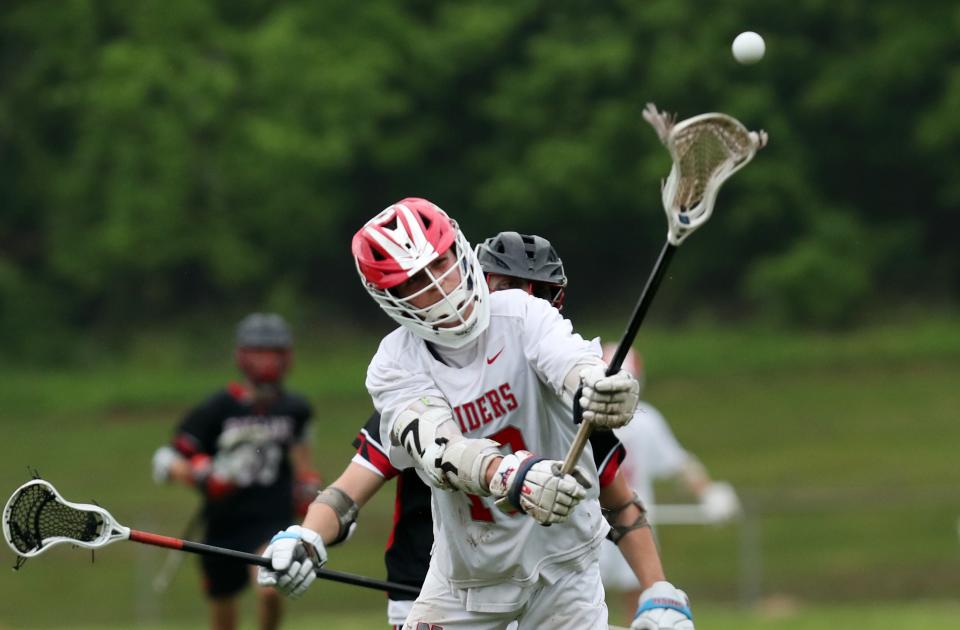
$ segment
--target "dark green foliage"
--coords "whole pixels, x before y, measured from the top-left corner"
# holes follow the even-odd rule
[[[953,2],[729,2],[706,5],[688,0],[594,3],[523,0],[516,2],[213,2],[34,1],[2,3],[0,26],[0,342],[17,354],[44,345],[22,339],[97,327],[121,336],[138,324],[264,308],[291,308],[309,317],[333,307],[376,317],[357,285],[348,251],[349,236],[375,211],[404,195],[428,196],[456,216],[474,243],[504,228],[541,233],[553,240],[571,272],[571,309],[620,292],[628,303],[638,289],[630,279],[644,277],[666,232],[657,190],[669,161],[639,113],[648,100],[686,116],[718,109],[771,132],[772,144],[722,191],[712,224],[685,247],[660,308],[677,312],[743,305],[749,296],[763,312],[780,311],[784,319],[809,324],[855,322],[857,311],[896,295],[940,300],[960,286],[960,253],[947,225],[960,205],[956,173],[960,131],[960,11]],[[739,67],[728,52],[733,36],[750,27],[766,36],[769,56],[758,66]],[[842,251],[850,229],[871,251]],[[893,234],[908,234],[895,247],[882,245]]]

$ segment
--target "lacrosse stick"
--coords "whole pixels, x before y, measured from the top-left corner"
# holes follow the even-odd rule
[[[65,500],[49,482],[41,479],[34,479],[22,485],[11,495],[4,508],[2,522],[4,539],[20,558],[17,567],[26,559],[36,556],[57,545],[64,543],[85,548],[96,549],[120,540],[125,540],[193,553],[235,559],[249,564],[270,568],[271,560],[258,555],[131,529],[120,525],[108,511],[96,505],[73,503]],[[317,568],[316,575],[320,578],[372,589],[408,593],[417,596],[419,589],[406,585]]]
[[[162,566],[155,576],[152,585],[155,593],[160,594],[165,593],[174,575],[175,575],[183,561],[184,555],[174,550],[169,550]],[[203,519],[203,511],[201,507],[194,512],[187,524],[180,538],[187,539],[197,536]]]
[[[655,104],[649,103],[642,115],[654,128],[669,152],[673,162],[669,175],[662,185],[662,200],[668,223],[667,238],[606,372],[607,377],[616,374],[620,369],[675,251],[684,240],[710,218],[719,189],[726,180],[750,161],[767,140],[766,132],[750,132],[736,119],[721,113],[705,113],[675,124],[673,115],[657,111]],[[582,421],[578,390],[574,402],[574,420],[580,426],[561,468],[561,474],[570,474],[579,459],[593,428],[592,423]]]

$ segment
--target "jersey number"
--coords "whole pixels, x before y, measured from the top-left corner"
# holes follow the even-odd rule
[[[487,438],[499,443],[508,445],[514,453],[521,450],[526,450],[525,442],[519,429],[511,426],[508,426]],[[493,522],[494,518],[491,510],[485,506],[478,495],[467,494],[470,504],[471,517],[474,521],[487,522]]]

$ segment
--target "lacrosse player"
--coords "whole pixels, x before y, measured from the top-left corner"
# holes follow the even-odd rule
[[[654,480],[672,478],[676,479],[697,498],[706,520],[712,523],[721,523],[737,517],[741,510],[739,500],[732,486],[726,482],[712,480],[706,469],[697,457],[683,448],[658,410],[642,399],[630,423],[613,431],[626,450],[626,456],[620,467],[620,472],[628,485],[635,490],[639,498],[648,508],[648,515],[656,523],[656,507],[654,503]],[[620,552],[610,543],[601,546],[600,563],[602,581],[607,590],[624,593],[624,601],[632,607],[641,590],[637,577]],[[639,355],[631,349],[623,362],[623,368],[635,376],[641,385],[641,393],[645,381],[643,363]],[[616,350],[616,344],[603,344],[604,360],[610,360]]]
[[[236,330],[235,362],[245,378],[244,383],[231,383],[190,411],[177,428],[171,445],[159,448],[153,457],[153,474],[156,482],[178,482],[198,489],[202,493],[205,527],[204,543],[260,554],[273,534],[294,519],[297,499],[306,507],[316,496],[319,479],[310,467],[309,426],[312,410],[305,399],[284,389],[283,382],[292,360],[292,337],[288,326],[279,315],[255,313],[243,318]],[[210,627],[217,629],[237,628],[236,595],[248,584],[251,570],[243,563],[202,555],[201,560],[205,590],[210,603]],[[274,589],[258,588],[260,628],[277,628],[281,617],[282,601]]]
[[[374,412],[353,443],[357,451],[351,463],[339,478],[323,491],[313,509],[317,514],[308,519],[315,530],[322,533],[329,528],[331,535],[322,536],[327,546],[341,542],[352,532],[358,510],[390,479],[397,478],[394,523],[385,555],[388,580],[420,588],[426,577],[433,540],[433,523],[430,508],[430,490],[412,468],[398,470],[390,463],[387,450],[379,441],[380,414]],[[548,300],[558,309],[562,308],[566,279],[561,261],[549,241],[538,236],[521,235],[515,232],[502,232],[478,247],[478,257],[491,291],[518,288]],[[602,505],[607,487],[613,482],[624,453],[613,432],[595,432],[591,437],[595,463],[599,472]],[[410,611],[413,600],[409,594],[402,592],[388,592],[388,624],[399,630]]]
[[[583,340],[550,304],[520,291],[500,291],[490,296],[478,259],[454,221],[428,201],[410,198],[389,207],[366,224],[354,237],[353,252],[364,286],[385,311],[402,326],[384,339],[368,370],[367,385],[382,419],[376,433],[395,469],[413,468],[431,486],[435,541],[426,580],[403,628],[502,628],[515,619],[521,628],[605,628],[608,622],[597,562],[598,547],[610,528],[601,515],[597,499],[599,476],[593,457],[585,457],[571,475],[559,475],[560,462],[533,453],[561,456],[570,446],[576,429],[570,415],[575,395],[586,419],[605,429],[622,426],[632,418],[640,385],[626,371],[607,378],[598,343]],[[301,595],[314,578],[313,567],[327,558],[324,543],[344,535],[342,529],[356,511],[347,487],[337,501],[328,496],[326,505],[341,517],[332,530],[312,507],[304,524],[277,534],[263,555],[271,559],[274,571],[261,570],[260,584],[272,584],[294,596]],[[634,517],[617,531],[639,549],[637,571],[647,588],[634,628],[693,628],[685,595],[666,582],[640,503],[631,499],[614,510],[618,524],[625,513]]]

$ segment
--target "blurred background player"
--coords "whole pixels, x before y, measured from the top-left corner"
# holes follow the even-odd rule
[[[236,329],[235,361],[245,380],[228,384],[190,411],[176,429],[171,445],[159,448],[153,457],[153,475],[156,482],[177,482],[199,489],[203,498],[202,512],[205,525],[204,543],[260,554],[276,529],[286,527],[298,511],[302,515],[319,490],[319,476],[311,470],[309,430],[312,411],[305,398],[285,390],[283,381],[292,363],[292,335],[286,322],[277,314],[252,313],[241,320]],[[253,570],[243,563],[202,555],[203,584],[210,604],[210,627],[219,630],[231,630],[237,626],[236,595],[246,587]],[[282,600],[274,589],[258,588],[258,627],[265,629],[278,627],[282,611]]]
[[[584,481],[579,478],[575,481],[549,473],[541,479],[551,488],[529,480],[539,478],[538,458],[531,459],[529,466],[517,457],[530,455],[512,442],[558,439],[556,433],[570,432],[574,426],[553,418],[541,428],[527,426],[529,437],[512,424],[526,422],[525,398],[530,397],[534,408],[559,410],[548,396],[561,394],[541,387],[531,387],[516,396],[508,392],[509,398],[495,397],[486,411],[467,410],[468,401],[456,406],[456,422],[451,408],[443,426],[449,425],[449,440],[433,440],[430,435],[418,435],[434,422],[426,410],[403,421],[403,414],[396,420],[404,423],[403,427],[391,426],[393,452],[389,446],[382,452],[362,459],[379,459],[379,455],[398,456],[396,446],[402,445],[422,476],[431,479],[431,484],[442,488],[448,483],[462,492],[468,492],[466,505],[454,494],[433,491],[434,512],[439,499],[442,505],[435,525],[439,530],[478,527],[487,533],[472,542],[473,550],[466,556],[467,548],[458,549],[460,535],[448,535],[437,538],[438,549],[431,562],[426,582],[405,627],[434,616],[443,617],[445,625],[460,623],[497,626],[519,616],[529,623],[542,616],[550,619],[547,625],[568,627],[601,626],[606,617],[597,565],[588,562],[596,557],[591,551],[600,541],[595,534],[607,530],[591,526],[582,531],[583,519],[594,520],[600,515],[597,510],[577,511],[572,507],[585,496],[576,486]],[[453,221],[437,208],[425,200],[407,199],[392,206],[373,219],[355,237],[354,252],[358,259],[358,267],[369,286],[372,270],[363,265],[403,269],[399,289],[380,295],[380,288],[366,286],[388,314],[403,326],[385,339],[384,343],[409,340],[413,345],[405,354],[425,376],[433,372],[433,366],[465,365],[452,371],[458,372],[471,365],[483,365],[482,357],[468,358],[466,354],[487,353],[475,340],[488,329],[489,310],[486,286],[480,292],[475,281],[479,265]],[[530,376],[510,375],[505,369],[520,369],[526,360],[532,362],[524,370],[536,369],[537,380],[546,379],[556,387],[559,381],[566,392],[568,379],[555,371],[571,365],[561,352],[585,352],[584,359],[597,363],[597,376],[605,371],[599,364],[599,346],[591,359],[590,344],[570,332],[570,325],[544,303],[518,292],[501,303],[507,312],[494,311],[494,316],[501,318],[487,336],[521,336],[512,340],[513,356],[493,370],[481,371],[485,379],[499,382],[505,377],[507,389],[511,380],[528,381]],[[294,526],[275,536],[265,555],[273,559],[274,571],[261,570],[261,584],[273,584],[293,597],[302,594],[314,578],[312,565],[326,561],[325,543],[342,539],[352,523],[357,507],[369,497],[342,483],[347,473],[332,484],[333,494],[322,493],[308,515],[303,527]],[[629,489],[622,483],[623,495],[613,497],[619,509],[614,511],[618,532],[626,543],[623,547],[638,551],[633,558],[650,587],[633,627],[647,629],[656,617],[667,627],[692,628],[685,595],[663,580],[657,552],[643,518],[642,508],[633,501]],[[559,524],[548,535],[523,518],[495,518],[487,503],[474,495],[500,494],[519,483],[524,483],[524,490],[516,497],[525,512],[541,523],[550,522]],[[587,382],[581,402],[589,409],[587,413],[622,414],[624,422],[631,419],[635,401],[631,400],[628,413],[618,397],[621,389],[610,387],[611,397],[598,407],[590,376],[575,367],[567,376],[578,375]],[[517,544],[517,536],[509,536],[512,549],[525,549],[524,558],[532,550],[559,545],[563,553],[558,556],[545,549],[534,552],[531,560],[537,563],[535,568],[526,566],[526,560],[511,554],[506,559],[498,552],[492,555],[481,548],[490,546],[500,530],[516,529],[533,545]],[[476,566],[466,571],[483,571],[481,565],[504,561],[525,564],[515,570],[497,571],[495,575],[465,582],[445,577],[445,571],[464,572],[456,567]],[[487,433],[500,442],[513,444],[515,455],[497,455],[490,440],[465,439],[455,427],[458,420],[463,433],[471,433],[490,423]],[[380,440],[376,447],[382,448],[384,427],[378,426],[361,435],[361,449],[371,446],[371,438]],[[361,260],[356,239],[369,239],[374,252],[369,261]],[[390,378],[411,382],[415,389],[422,387],[419,376],[402,370]],[[502,599],[503,589],[528,593],[520,599],[530,598],[524,606],[519,599],[509,603]],[[451,585],[457,590],[465,587],[466,600],[447,597]],[[445,561],[437,561],[438,555],[448,557],[452,552],[458,559],[450,569]],[[368,372],[368,386],[376,401],[379,388]],[[505,407],[515,410],[520,404],[521,412],[500,420]],[[460,398],[473,395],[451,389],[444,397]],[[543,586],[535,578],[545,570],[551,576]],[[378,370],[377,361],[384,351],[383,346],[369,369],[373,374]],[[485,364],[492,365],[504,350],[502,346]],[[426,454],[418,444],[433,449],[439,447],[437,455]],[[564,501],[543,503],[546,493]],[[578,560],[570,565],[574,554],[589,564],[584,568]],[[553,568],[552,563],[568,556],[572,559]],[[596,381],[593,385],[603,391],[607,384]],[[416,347],[427,340],[424,355]],[[549,450],[562,450],[564,444],[556,443]],[[446,388],[445,378],[433,383]],[[550,348],[535,344],[551,340]],[[585,588],[572,587],[572,582],[583,583]],[[363,465],[353,462],[350,467],[363,469]],[[597,417],[598,424],[606,424],[606,418]],[[371,484],[371,495],[381,481]],[[564,505],[570,506],[559,512],[550,512]],[[506,440],[506,431],[518,434]],[[513,311],[527,313],[517,319]],[[609,379],[624,380],[623,373]],[[538,583],[535,594],[527,590]],[[570,526],[566,522],[568,517],[575,519]],[[490,472],[495,466],[498,471],[491,477]],[[591,532],[588,542],[582,534]],[[408,336],[411,331],[422,340]],[[565,599],[556,598],[562,590]],[[485,457],[478,466],[477,457]],[[538,413],[538,423],[545,419]],[[538,370],[550,370],[544,375]],[[465,519],[461,525],[452,524]],[[595,467],[592,473],[600,476]]]
[[[657,520],[657,509],[655,503],[654,480],[675,479],[698,500],[705,522],[720,523],[739,517],[741,509],[740,502],[731,484],[711,479],[706,469],[697,457],[682,447],[659,411],[646,401],[640,399],[633,419],[628,425],[612,430],[626,450],[626,456],[620,467],[620,472],[648,509],[648,515],[655,527]],[[623,593],[627,606],[633,606],[642,590],[636,576],[613,544],[605,543],[601,548],[600,563],[602,580],[607,591]],[[623,363],[623,368],[631,372],[641,385],[641,396],[645,382],[644,367],[641,356],[631,348]],[[616,350],[616,344],[606,342],[603,347],[605,361],[609,361]]]

